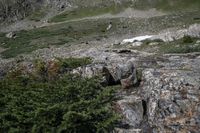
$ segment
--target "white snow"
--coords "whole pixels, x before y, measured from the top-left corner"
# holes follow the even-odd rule
[[[140,36],[129,39],[124,39],[121,44],[130,43],[132,43],[136,41],[141,41],[154,37],[151,35],[146,35],[144,36]]]
[[[138,47],[140,46],[144,43],[140,42],[135,42],[131,44],[133,45],[131,46]]]

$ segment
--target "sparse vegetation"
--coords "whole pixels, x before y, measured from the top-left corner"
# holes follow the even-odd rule
[[[22,69],[18,69],[14,70],[8,74],[4,79],[0,81],[0,128],[0,132],[11,132],[24,133],[28,132],[37,133],[45,132],[54,133],[74,132],[79,133],[86,132],[90,133],[97,132],[108,132],[112,130],[114,125],[118,120],[119,116],[114,113],[111,108],[111,104],[115,97],[115,92],[116,88],[110,87],[102,87],[99,83],[99,78],[93,78],[89,79],[80,77],[76,75],[71,75],[66,73],[58,76],[57,78],[52,79],[48,77],[44,80],[38,77],[43,76],[44,78],[44,73],[49,72],[46,64],[41,61],[37,61],[38,64],[36,66],[38,71],[32,71],[36,73],[28,73]],[[72,65],[67,65],[72,67],[79,66],[76,64],[85,64],[79,59],[74,59],[70,58],[65,60],[65,64],[74,64]]]
[[[74,58],[70,57],[72,58],[64,58],[66,59],[61,58],[57,58],[59,62],[59,63],[61,66],[61,67],[73,69],[73,68],[77,68],[77,67],[89,64],[93,63],[92,62],[91,58],[88,57],[84,58]]]
[[[165,43],[160,46],[160,52],[169,53],[187,53],[196,52],[200,52],[200,45],[198,44],[196,44],[196,40],[197,42],[198,38],[196,38],[188,36],[184,36],[184,37],[178,40],[171,42]]]
[[[181,45],[173,46],[169,47],[171,46],[166,46],[166,45],[162,47],[161,46],[161,51],[163,51],[165,53],[187,53],[196,52],[200,52],[200,45],[195,46],[193,45],[187,44],[183,44]]]
[[[36,21],[40,21],[47,13],[48,10],[45,8],[43,9],[41,9],[32,13],[29,17],[28,15],[28,19]]]
[[[133,49],[137,49],[138,50],[151,52],[164,53],[187,53],[196,52],[200,52],[200,44],[199,44],[195,42],[199,39],[197,38],[188,36],[184,36],[183,38],[170,42],[164,42],[161,40],[147,40],[143,41],[143,42],[142,46],[138,47],[134,47]],[[155,43],[157,45],[150,45],[151,43]]]

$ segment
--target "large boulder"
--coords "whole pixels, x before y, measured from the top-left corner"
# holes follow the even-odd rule
[[[137,83],[136,69],[133,63],[134,62],[130,60],[125,63],[123,64],[114,64],[104,67],[103,71],[109,84],[120,84],[121,82],[122,88],[128,88],[132,86]]]

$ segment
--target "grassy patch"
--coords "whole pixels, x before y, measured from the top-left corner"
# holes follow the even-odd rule
[[[22,31],[16,32],[16,38],[14,39],[10,39],[5,37],[5,34],[0,36],[0,47],[6,48],[7,49],[3,52],[1,54],[3,58],[7,58],[14,57],[20,54],[26,54],[41,48],[46,48],[53,45],[56,46],[67,44],[74,42],[80,42],[85,39],[91,38],[95,38],[95,36],[101,36],[106,34],[109,33],[105,31],[108,24],[108,20],[106,21],[103,20],[98,22],[96,20],[95,22],[89,21],[85,21],[69,23],[61,24],[42,28],[34,29],[26,31]]]
[[[0,127],[0,132],[18,132],[23,133],[30,132],[35,133],[46,132],[53,133],[74,132],[78,133],[87,132],[111,132],[113,128],[119,117],[113,112],[111,108],[111,104],[115,99],[115,94],[116,88],[110,87],[102,87],[99,83],[99,79],[93,78],[88,79],[73,75],[65,74],[60,75],[52,80],[51,78],[45,78],[48,80],[43,80],[43,78],[38,78],[39,75],[43,77],[46,75],[44,73],[51,68],[52,70],[52,62],[46,70],[45,65],[45,63],[41,61],[38,61],[36,66],[38,71],[35,73],[26,73],[26,71],[21,68],[11,71],[7,75],[3,80],[0,80]],[[65,63],[74,65],[67,65],[73,67],[78,66],[75,62],[79,62],[79,65],[83,62],[78,59],[74,59],[70,58],[65,60]]]
[[[3,52],[1,53],[2,57],[7,58],[14,57],[18,55],[23,53],[24,54],[29,53],[35,50],[48,47],[51,45],[65,44],[66,43],[73,40],[73,38],[69,38],[67,37],[65,38],[61,36],[57,36],[62,34],[61,31],[57,33],[56,32],[52,33],[46,29],[37,29],[35,30],[25,31],[21,31],[16,33],[17,37],[14,39],[10,39],[5,37],[5,36],[0,38],[0,46],[7,49]]]
[[[199,39],[198,38],[194,38],[187,36],[184,37],[178,40],[171,42],[162,44],[160,47],[160,52],[167,53],[187,53],[196,52],[200,52],[200,44],[198,44],[195,42]]]
[[[147,40],[143,41],[143,44],[139,47],[131,47],[134,49],[141,51],[151,52],[158,53],[187,53],[196,52],[200,52],[200,44],[195,42],[200,39],[188,36],[184,36],[183,38],[170,42],[164,42],[161,40]],[[154,45],[149,45],[152,44]]]
[[[119,5],[115,5],[115,4],[108,6],[89,7],[84,7],[78,8],[68,11],[67,11],[56,16],[51,19],[50,22],[58,22],[70,20],[83,18],[86,17],[96,16],[99,15],[109,13],[113,14],[118,13],[125,9],[128,5],[126,2],[125,4]]]
[[[194,46],[196,45],[190,44],[183,44],[170,46],[166,46],[169,44],[164,44],[166,45],[163,45],[160,49],[161,52],[166,53],[187,53],[196,52],[200,52],[200,45]]]

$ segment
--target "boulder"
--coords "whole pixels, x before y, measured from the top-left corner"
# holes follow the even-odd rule
[[[122,81],[120,80],[124,80],[122,82],[126,80],[124,79],[130,80],[128,81],[133,82],[129,84],[134,84],[136,81],[135,82],[136,78],[136,70],[134,65],[132,61],[128,61],[124,64],[113,64],[106,67],[105,66],[103,71],[105,74],[105,76],[107,76],[108,81],[111,81],[115,83],[116,84],[120,83]]]
[[[6,34],[6,37],[9,38],[15,38],[16,36],[17,35],[13,32],[10,32]]]

